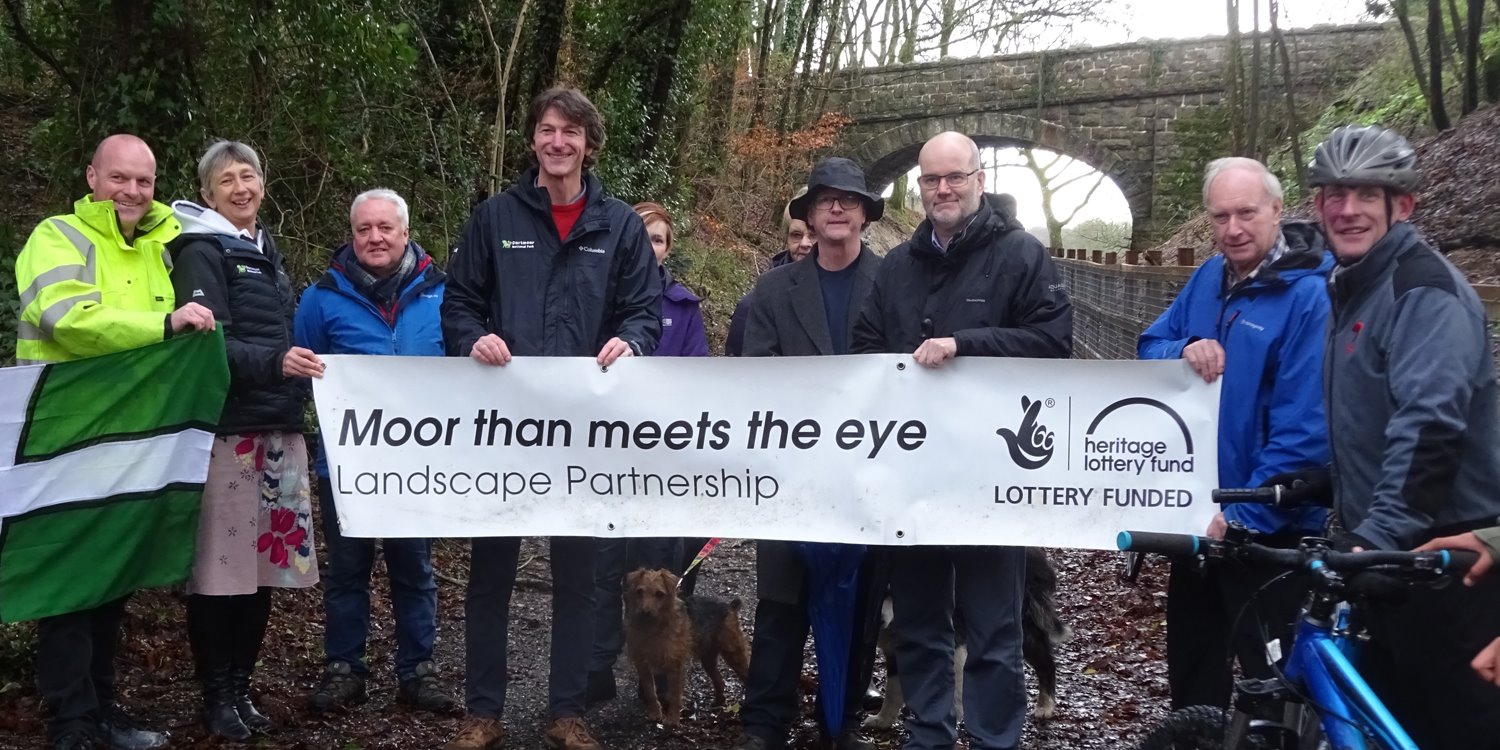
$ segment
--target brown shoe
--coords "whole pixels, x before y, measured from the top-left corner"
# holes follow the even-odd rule
[[[456,736],[444,746],[442,750],[497,750],[503,746],[505,737],[505,726],[500,720],[471,716],[465,720]]]
[[[546,747],[555,750],[603,750],[603,746],[591,736],[586,725],[581,718],[574,717],[556,719],[544,734],[544,743]]]

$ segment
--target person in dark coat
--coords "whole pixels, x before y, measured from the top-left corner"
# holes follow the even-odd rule
[[[1337,264],[1329,278],[1333,317],[1324,348],[1323,388],[1331,448],[1334,509],[1343,531],[1334,538],[1339,548],[1407,550],[1433,539],[1493,526],[1500,509],[1500,392],[1484,306],[1462,272],[1426,241],[1411,220],[1419,177],[1416,151],[1401,134],[1377,125],[1337,127],[1316,149],[1308,171],[1315,206]],[[1471,586],[1417,587],[1398,601],[1374,601],[1362,614],[1370,638],[1360,646],[1360,673],[1419,747],[1429,750],[1500,750],[1500,686],[1480,679],[1468,665],[1473,655],[1500,631],[1500,579],[1488,575]]]
[[[388,189],[373,189],[356,196],[350,208],[351,241],[336,252],[331,266],[321,279],[304,291],[295,318],[296,343],[320,354],[349,354],[395,356],[444,356],[439,314],[446,276],[427,253],[410,238],[408,205],[400,195]],[[328,567],[324,579],[325,633],[325,671],[308,702],[309,709],[324,711],[365,701],[369,671],[364,658],[370,626],[370,582],[378,540],[390,586],[396,645],[394,664],[397,703],[414,709],[438,712],[449,711],[457,704],[440,683],[434,661],[437,593],[429,538],[374,539],[342,537],[337,522],[338,515],[325,455],[317,456],[318,490]]]
[[[834,157],[819,162],[810,174],[806,193],[790,202],[790,217],[808,223],[819,239],[805,260],[772,269],[762,276],[752,292],[744,352],[745,357],[842,355],[849,353],[857,314],[873,286],[881,261],[861,239],[862,230],[883,213],[883,199],[866,189],[863,171],[851,160]],[[733,750],[763,750],[783,747],[798,712],[798,694],[805,643],[810,632],[806,566],[797,543],[763,540],[757,542],[757,605],[749,672],[741,712],[742,732]],[[872,750],[876,746],[853,731],[873,663],[874,619],[878,611],[876,560],[870,555],[861,567],[861,595],[856,607],[842,733],[829,739],[837,750]]]
[[[468,222],[450,266],[442,314],[446,351],[451,356],[468,356],[486,365],[505,366],[513,356],[589,356],[605,367],[622,357],[652,355],[660,338],[661,281],[643,222],[628,205],[607,195],[599,179],[589,170],[605,140],[604,122],[595,106],[576,89],[554,88],[541,93],[532,103],[527,129],[536,163],[511,188],[479,205]],[[521,540],[516,537],[474,538],[465,610],[468,633],[483,635],[466,639],[466,704],[469,717],[445,750],[480,750],[503,745],[507,670],[508,616]],[[555,537],[550,540],[553,603],[548,704],[552,721],[544,734],[545,747],[565,750],[599,750],[583,719],[594,622],[595,538]]]
[[[910,354],[923,367],[940,368],[954,356],[1065,358],[1071,353],[1071,307],[1048,251],[1010,215],[998,210],[999,196],[987,197],[978,146],[965,135],[948,131],[926,142],[919,155],[921,197],[927,215],[910,240],[891,251],[881,266],[854,332],[853,352]],[[1007,750],[1019,745],[1027,701],[1022,671],[1021,607],[1024,582],[1024,550],[1018,547],[924,546],[893,550],[891,590],[899,678],[909,707],[907,750],[934,750],[953,747],[958,737],[953,702],[954,613],[960,614],[967,627],[968,658],[963,668],[965,721],[975,750]]]
[[[815,236],[805,221],[791,217],[789,202],[783,212],[781,226],[783,249],[774,255],[770,264],[771,269],[803,259],[810,253],[815,241]],[[725,343],[725,356],[737,357],[742,355],[745,330],[751,305],[753,288],[737,304],[731,316]],[[806,193],[806,187],[801,187],[794,196],[794,199]]]
[[[596,605],[595,634],[588,681],[587,702],[591,705],[615,697],[617,688],[613,669],[624,644],[622,622],[622,580],[625,574],[639,567],[670,570],[680,575],[688,564],[683,562],[685,543],[681,537],[666,538],[622,538],[600,539],[596,556],[595,591]],[[633,207],[643,221],[650,240],[664,290],[662,302],[662,337],[653,356],[709,356],[699,298],[673,277],[664,264],[674,244],[674,227],[670,214],[658,203],[642,202]],[[692,594],[690,579],[685,577],[679,584],[683,595]],[[695,540],[692,553],[701,548],[704,540]],[[696,568],[690,578],[696,580]]]
[[[318,567],[314,553],[310,487],[303,435],[307,377],[321,377],[324,366],[319,356],[293,342],[294,295],[274,240],[257,219],[266,184],[259,159],[249,145],[221,140],[209,148],[197,165],[204,207],[186,200],[172,204],[184,231],[168,248],[174,258],[173,285],[178,305],[196,301],[211,310],[224,327],[231,386],[213,445],[202,503],[194,567],[187,588],[187,618],[190,643],[204,699],[202,722],[208,734],[242,742],[273,727],[251,702],[249,688],[269,620],[272,588],[306,588],[318,583]]]

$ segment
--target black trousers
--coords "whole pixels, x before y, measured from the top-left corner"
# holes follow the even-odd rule
[[[37,627],[36,668],[39,691],[49,716],[48,727],[49,742],[71,730],[81,730],[96,736],[103,713],[114,702],[115,668],[114,664],[127,597],[91,609],[40,619]]]
[[[1287,647],[1307,588],[1291,577],[1283,579],[1261,591],[1263,586],[1279,575],[1279,571],[1255,570],[1227,561],[1201,570],[1195,562],[1173,562],[1168,587],[1167,618],[1168,678],[1173,710],[1195,705],[1229,706],[1233,688],[1233,660],[1237,659],[1244,677],[1269,678],[1272,674],[1260,629],[1262,621],[1271,637],[1280,638]],[[1295,546],[1276,543],[1283,540],[1271,540],[1271,546]],[[1254,597],[1253,607],[1244,607]]]
[[[804,650],[811,628],[805,591],[801,602],[794,604],[764,599],[758,600],[751,649],[751,658],[740,715],[744,733],[763,739],[772,749],[784,747],[791,729],[798,717],[798,691],[801,680]],[[889,580],[888,564],[882,551],[872,547],[861,565],[847,680],[844,686],[845,702],[842,735],[858,729],[858,716],[873,670],[880,608]],[[815,712],[817,721],[825,739],[830,739],[820,702]]]
[[[466,594],[466,704],[469,715],[495,719],[503,718],[508,678],[508,620],[521,539],[514,537],[472,539],[470,581]],[[597,539],[577,537],[553,537],[549,540],[553,588],[548,705],[552,718],[582,717],[594,634],[595,600],[594,564]]]
[[[1500,633],[1500,575],[1493,571],[1477,585],[1469,588],[1456,581],[1442,590],[1419,588],[1412,591],[1406,601],[1397,605],[1371,605],[1366,614],[1371,640],[1364,645],[1358,667],[1375,692],[1422,750],[1500,750],[1500,686],[1485,681],[1469,666],[1473,658]]]
[[[271,587],[260,587],[256,593],[240,595],[188,595],[186,609],[189,640],[200,680],[206,680],[216,673],[234,670],[251,674],[259,657],[271,611]]]

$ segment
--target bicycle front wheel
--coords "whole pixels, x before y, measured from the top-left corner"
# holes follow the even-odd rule
[[[1225,735],[1229,719],[1228,712],[1215,706],[1194,706],[1175,711],[1138,745],[1138,750],[1229,750],[1225,745]]]

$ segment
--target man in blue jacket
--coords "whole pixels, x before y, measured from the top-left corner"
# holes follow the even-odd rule
[[[603,119],[592,103],[576,89],[553,88],[533,100],[527,128],[536,165],[523,174],[513,187],[476,207],[450,265],[442,322],[447,353],[500,367],[516,356],[589,356],[605,367],[622,357],[652,355],[659,339],[661,283],[645,225],[628,204],[609,196],[590,168],[606,140]],[[507,670],[508,616],[520,546],[519,537],[474,538],[466,605],[467,639],[466,701],[469,718],[445,750],[488,750],[503,745]],[[548,704],[552,722],[544,734],[544,746],[558,750],[599,750],[582,717],[593,634],[595,539],[557,536],[550,540],[553,605]]]
[[[439,315],[445,275],[410,237],[408,204],[394,191],[376,188],[356,196],[349,211],[353,241],[336,252],[332,265],[319,282],[305,290],[295,317],[295,343],[318,354],[443,356],[443,343]],[[308,702],[310,708],[320,712],[365,701],[368,671],[364,658],[369,627],[370,583],[376,540],[340,537],[326,458],[320,450],[316,463],[325,548],[329,550],[329,569],[323,580],[326,618],[324,675]],[[437,592],[428,539],[387,539],[382,541],[396,622],[397,702],[422,710],[449,711],[457,704],[440,685],[433,660]]]
[[[1259,161],[1227,157],[1209,163],[1204,178],[1204,205],[1212,221],[1217,254],[1204,263],[1161,317],[1139,337],[1138,352],[1142,359],[1182,359],[1208,383],[1222,377],[1218,443],[1219,485],[1226,488],[1255,487],[1282,473],[1326,464],[1329,449],[1320,389],[1322,340],[1330,309],[1324,283],[1333,262],[1315,225],[1304,222],[1281,222],[1283,202],[1280,182]],[[1262,622],[1275,634],[1287,635],[1299,604],[1299,588],[1288,579],[1256,594],[1275,574],[1229,566],[1200,571],[1198,565],[1186,560],[1173,565],[1168,596],[1168,671],[1173,708],[1207,704],[1227,707],[1232,687],[1231,654],[1237,657],[1246,676],[1271,677],[1259,627]],[[1294,548],[1302,536],[1321,536],[1327,513],[1320,508],[1282,510],[1247,504],[1226,506],[1212,521],[1206,534],[1221,539],[1228,523],[1238,523],[1261,535],[1261,543]],[[1256,609],[1237,617],[1253,596]]]

